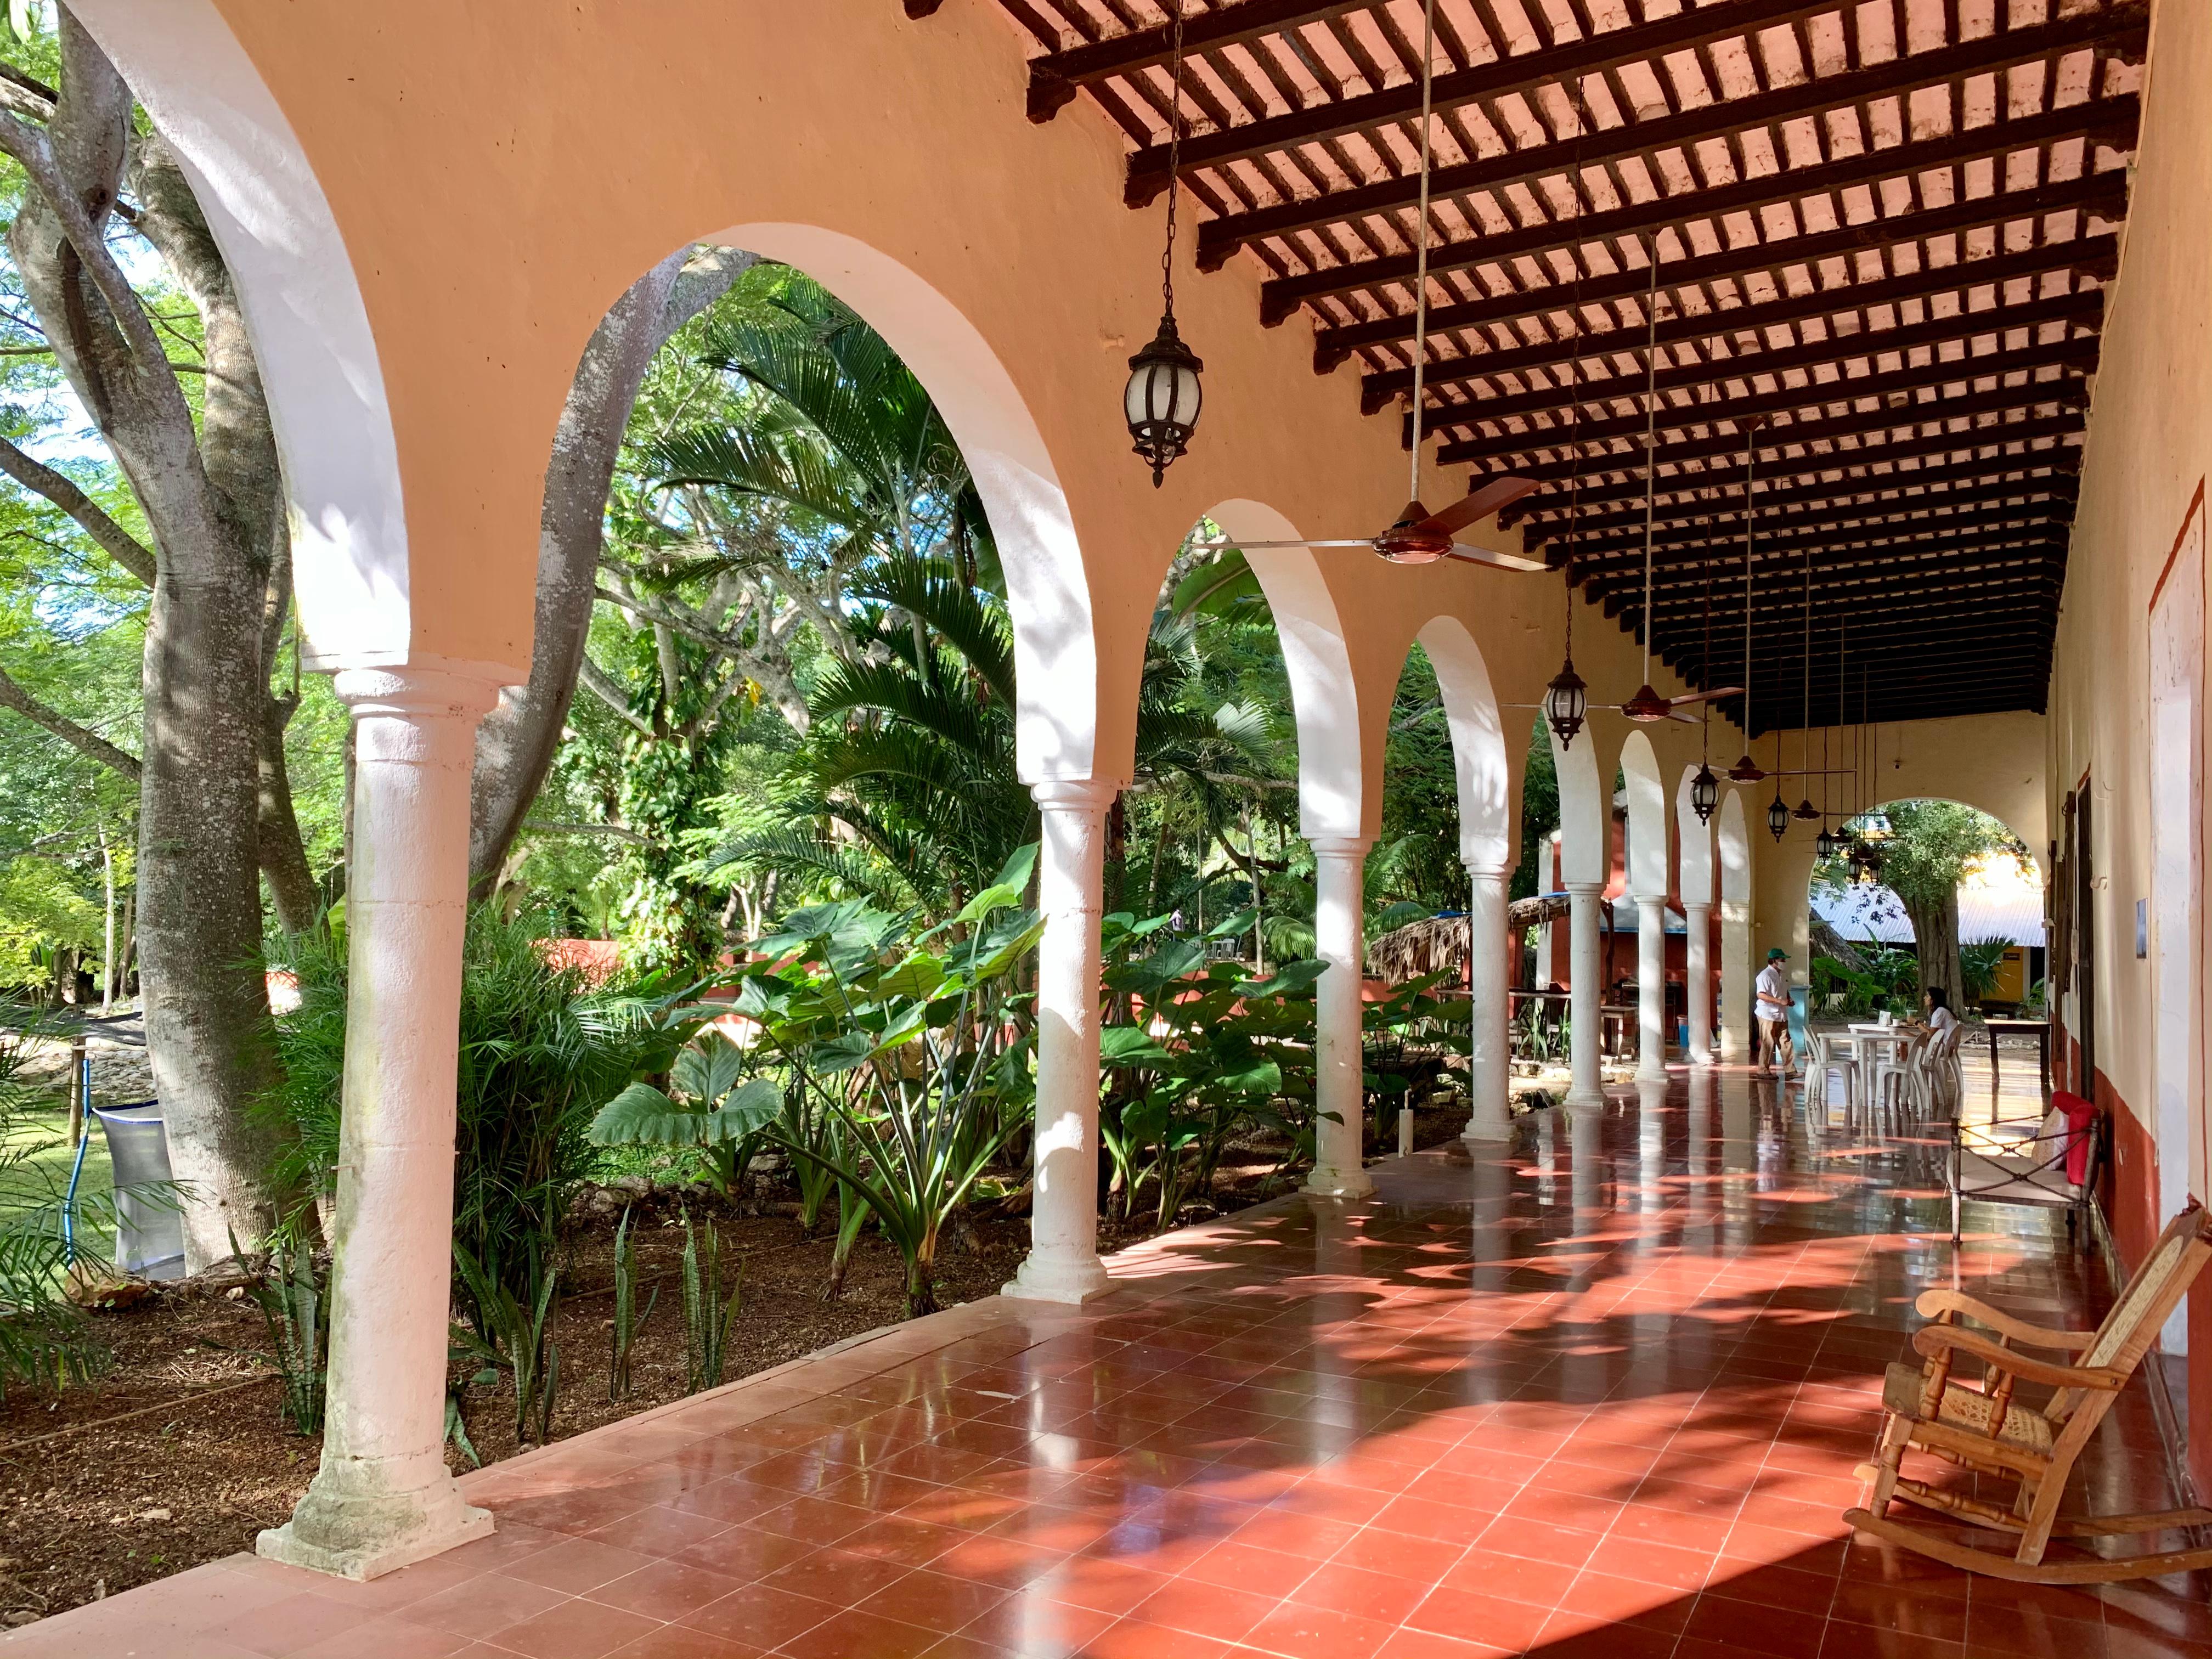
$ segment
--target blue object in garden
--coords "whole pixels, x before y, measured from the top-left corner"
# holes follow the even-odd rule
[[[182,1215],[167,1193],[173,1179],[163,1117],[156,1100],[96,1111],[110,1150],[117,1216],[115,1264],[119,1272],[154,1279],[181,1278],[185,1272]],[[131,1189],[155,1189],[160,1195],[151,1198],[137,1195]]]
[[[1808,1034],[1808,986],[1797,985],[1791,988],[1790,1012],[1788,1022],[1793,1058],[1799,1070],[1802,1068],[1809,1054]]]
[[[67,1188],[62,1217],[65,1265],[73,1265],[76,1259],[75,1235],[76,1201],[89,1141],[89,1133],[88,1126],[80,1133],[74,1157],[71,1173]]]

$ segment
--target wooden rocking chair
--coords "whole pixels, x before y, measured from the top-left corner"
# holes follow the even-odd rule
[[[1912,1346],[1927,1360],[1923,1370],[1892,1364],[1884,1382],[1886,1419],[1875,1459],[1856,1471],[1865,1483],[1862,1505],[1843,1515],[1853,1528],[1959,1568],[2021,1582],[2058,1583],[2113,1582],[2212,1566],[2212,1547],[2112,1559],[2083,1555],[2046,1563],[2042,1559],[2051,1536],[2076,1539],[2141,1534],[2212,1524],[2212,1510],[2199,1509],[2062,1518],[2057,1512],[2069,1474],[2166,1321],[2212,1254],[2212,1218],[2194,1200],[2169,1224],[2096,1332],[2072,1332],[2033,1326],[1954,1290],[1929,1290],[1915,1304],[1919,1313],[1936,1322],[1915,1333]],[[1899,1464],[1907,1449],[1923,1450],[1974,1472],[2016,1479],[2020,1487],[2012,1510],[1900,1475]],[[2020,1537],[2010,1555],[1975,1547],[1923,1525],[1887,1516],[1893,1498]],[[1952,1379],[1953,1367],[1960,1359],[1980,1361],[1987,1369],[1979,1389]],[[2039,1408],[2014,1398],[2021,1382],[2056,1390]],[[2014,1345],[2076,1357],[2053,1362],[2021,1352]],[[1961,1316],[1996,1333],[1993,1338],[1954,1322]]]

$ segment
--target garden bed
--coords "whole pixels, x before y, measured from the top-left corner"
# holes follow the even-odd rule
[[[258,1310],[230,1285],[196,1283],[158,1289],[129,1310],[95,1316],[95,1328],[114,1361],[96,1383],[53,1395],[13,1390],[0,1405],[0,1617],[22,1623],[251,1547],[257,1530],[283,1521],[316,1469],[319,1443],[289,1432],[278,1419],[278,1384],[259,1356],[270,1345]],[[658,1280],[662,1299],[637,1342],[632,1394],[619,1402],[607,1399],[614,1216],[604,1205],[581,1204],[562,1243],[562,1297],[555,1328],[562,1371],[552,1437],[562,1439],[680,1397],[684,1389],[684,1337],[678,1273],[684,1238],[676,1194],[657,1193],[637,1202],[634,1232],[641,1307]],[[871,1230],[861,1237],[842,1298],[823,1301],[833,1239],[802,1237],[786,1192],[769,1190],[750,1214],[688,1199],[695,1220],[711,1218],[744,1285],[744,1305],[731,1334],[726,1381],[752,1374],[903,1317],[902,1274],[897,1254]],[[948,1242],[939,1262],[939,1295],[945,1305],[995,1293],[1013,1273],[1029,1242],[1026,1217],[977,1220],[969,1237]],[[1176,1225],[1239,1208],[1267,1196],[1276,1158],[1264,1144],[1233,1146],[1219,1170],[1215,1202],[1187,1202]],[[517,1450],[505,1382],[472,1392],[465,1421],[475,1449],[489,1463]],[[1457,1105],[1417,1114],[1416,1146],[1436,1146],[1460,1132],[1466,1109]],[[1142,1194],[1127,1224],[1101,1230],[1101,1249],[1114,1250],[1161,1231]]]

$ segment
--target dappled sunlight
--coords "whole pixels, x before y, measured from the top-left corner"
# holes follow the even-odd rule
[[[2103,1291],[2047,1218],[1976,1207],[1955,1257],[1937,1224],[1946,1206],[1913,1185],[1927,1149],[1812,1126],[1771,1085],[1723,1077],[1718,1111],[1684,1111],[1680,1076],[1662,1105],[1616,1103],[1545,1162],[1453,1144],[1376,1166],[1377,1198],[1355,1203],[1292,1196],[1137,1246],[1113,1262],[1115,1291],[1078,1310],[997,1298],[953,1309],[467,1477],[470,1496],[499,1513],[498,1536],[376,1583],[380,1606],[451,1632],[486,1584],[635,1575],[641,1615],[763,1651],[1001,1656],[1497,1655],[1878,1652],[1893,1632],[1963,1659],[1970,1632],[2005,1633],[2014,1653],[2100,1650],[2016,1645],[2018,1586],[1996,1588],[1848,1534],[1841,1520],[1874,1439],[1883,1366],[1905,1353],[1918,1290],[1948,1283],[2069,1324],[2094,1320]],[[2124,1631],[2130,1653],[2177,1653],[2212,1632],[2198,1585],[2038,1593],[2050,1627]],[[2130,1395],[2096,1451],[2090,1476],[2106,1507],[2164,1497],[2147,1402]],[[280,1571],[243,1557],[213,1571],[256,1579]]]

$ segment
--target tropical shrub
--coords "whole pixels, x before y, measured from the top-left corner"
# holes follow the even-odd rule
[[[586,1133],[593,1109],[636,1073],[665,1067],[678,1042],[645,1020],[640,992],[594,984],[584,969],[552,963],[540,945],[544,921],[528,913],[508,920],[488,905],[470,909],[465,942],[459,1018],[454,1236],[457,1245],[514,1295],[528,1295],[536,1286],[526,1272],[524,1241],[550,1240],[596,1155]],[[264,1103],[285,1125],[280,1176],[289,1188],[325,1198],[333,1195],[339,1146],[347,996],[346,929],[337,924],[290,938],[279,961],[298,976],[299,1006],[276,1020],[284,1079]]]
[[[1100,1135],[1113,1169],[1108,1195],[1109,1214],[1127,1214],[1146,1179],[1155,1183],[1159,1224],[1170,1223],[1188,1193],[1210,1194],[1218,1159],[1241,1129],[1273,1131],[1288,1144],[1282,1164],[1311,1155],[1313,1142],[1313,988],[1326,965],[1311,958],[1293,959],[1263,975],[1238,961],[1207,961],[1206,938],[1169,936],[1140,958],[1127,959],[1133,945],[1161,933],[1167,917],[1139,921],[1123,913],[1105,918],[1103,937],[1109,957],[1123,957],[1105,970],[1109,1015],[1100,1040],[1103,1077]],[[1206,937],[1236,937],[1252,924],[1249,911],[1224,920]]]

